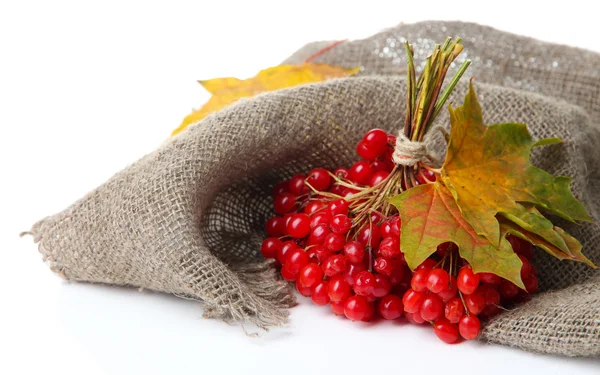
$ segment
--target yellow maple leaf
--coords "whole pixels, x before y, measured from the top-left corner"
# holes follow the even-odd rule
[[[172,135],[177,134],[191,124],[196,123],[211,113],[227,106],[244,97],[250,97],[263,92],[272,91],[308,83],[319,82],[330,79],[351,76],[357,73],[361,68],[348,69],[324,64],[305,62],[297,65],[281,65],[262,70],[254,77],[243,80],[230,77],[206,80],[198,82],[213,95],[201,108],[186,116],[179,127],[173,131]]]

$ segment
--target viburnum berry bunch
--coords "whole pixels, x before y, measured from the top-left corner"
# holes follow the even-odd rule
[[[511,162],[526,170],[523,159],[503,160],[514,143],[524,144],[530,140],[526,128],[512,128],[506,123],[491,129],[512,132],[511,137],[498,136],[479,139],[481,111],[472,87],[463,107],[450,111],[453,130],[449,138],[448,153],[441,169],[436,156],[428,149],[431,125],[469,64],[468,60],[463,63],[454,77],[442,92],[442,86],[446,73],[463,48],[459,39],[449,39],[441,46],[437,45],[427,60],[422,74],[416,79],[412,47],[405,43],[408,60],[407,111],[403,129],[396,136],[378,128],[368,131],[358,143],[356,150],[361,159],[348,168],[341,167],[334,170],[317,168],[277,184],[273,189],[275,215],[266,222],[267,237],[262,243],[261,252],[264,257],[275,259],[285,280],[294,282],[298,291],[318,305],[330,305],[335,314],[357,321],[370,321],[376,316],[386,319],[397,319],[403,316],[414,324],[430,323],[439,338],[448,343],[477,338],[481,328],[480,318],[490,318],[506,307],[525,300],[538,289],[537,271],[531,263],[534,244],[557,257],[590,263],[582,254],[577,241],[559,228],[555,227],[537,210],[537,206],[575,220],[584,220],[587,213],[577,211],[579,202],[567,194],[559,200],[545,197],[543,189],[511,185],[512,191],[527,190],[542,197],[538,201],[511,200],[501,195],[489,199],[482,193],[477,205],[489,204],[488,211],[475,212],[461,193],[468,188],[452,163],[460,163],[460,171],[468,171],[471,163],[484,166],[488,159],[476,160],[479,156],[508,162],[491,164],[488,172],[497,174],[498,183],[491,178],[472,189],[493,189],[508,179],[501,175]],[[538,179],[545,178],[553,193],[564,188],[564,183],[541,170],[533,170]],[[498,233],[492,228],[478,228],[490,215]],[[476,152],[476,146],[498,151],[499,155],[489,155],[488,151]],[[503,199],[508,199],[507,208],[492,207]],[[524,140],[513,140],[521,134]]]

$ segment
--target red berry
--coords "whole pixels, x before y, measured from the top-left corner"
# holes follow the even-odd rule
[[[359,161],[352,165],[349,171],[348,179],[353,182],[360,185],[367,185],[373,173],[371,165],[368,161]]]
[[[260,250],[262,255],[266,258],[276,258],[278,252],[283,245],[281,241],[277,238],[270,237],[270,238],[265,239],[262,244]]]
[[[413,275],[411,281],[411,288],[416,291],[420,292],[424,292],[427,291],[427,281],[429,274],[432,271],[428,269],[420,269],[422,270],[417,270]]]
[[[476,316],[472,315],[470,316],[465,316],[460,320],[459,325],[459,330],[460,334],[464,339],[468,340],[472,340],[476,338],[479,334],[480,330],[480,321]]]
[[[346,189],[344,186],[337,184],[335,184],[330,187],[329,192],[336,195],[341,196],[345,196]]]
[[[498,291],[493,287],[487,284],[483,284],[478,287],[478,288],[477,292],[482,294],[483,295],[486,302],[486,305],[499,305],[500,303],[500,295]]]
[[[527,278],[523,280],[523,282],[526,288],[527,293],[531,294],[535,293],[538,289],[538,281],[536,276],[532,274],[530,274]]]
[[[417,174],[416,177],[420,184],[424,184],[428,183],[435,182],[436,178],[436,177],[435,173],[430,170],[425,168],[421,168]]]
[[[345,239],[343,235],[336,233],[329,233],[325,238],[323,245],[329,250],[333,252],[339,251],[340,250],[344,247]]]
[[[324,223],[313,228],[310,233],[307,240],[306,245],[310,246],[315,245],[319,245],[323,244],[327,236],[331,233],[328,226]]]
[[[520,272],[522,280],[524,280],[529,277],[532,273],[532,267],[528,259],[521,255],[519,255],[519,257],[522,263],[521,274]]]
[[[456,297],[458,289],[457,286],[457,281],[455,277],[451,275],[450,280],[450,281],[447,288],[438,293],[438,296],[444,301],[448,301],[453,298]]]
[[[405,312],[405,315],[408,321],[411,323],[418,325],[422,324],[426,321],[420,316],[420,313],[413,313]]]
[[[342,275],[338,275],[331,278],[328,284],[328,294],[332,302],[339,302],[344,300],[350,296],[351,291],[351,287],[344,279]]]
[[[314,303],[320,306],[326,305],[330,302],[330,298],[328,294],[328,282],[320,280],[312,288],[311,297]]]
[[[425,297],[422,302],[420,308],[420,313],[422,318],[427,321],[433,321],[443,315],[444,311],[444,306],[442,300],[438,296],[434,294],[430,294]]]
[[[426,260],[422,262],[419,266],[417,266],[416,270],[426,269],[430,270],[434,268],[437,264],[438,263],[434,260],[430,258],[427,258]]]
[[[419,311],[422,303],[425,297],[426,296],[424,292],[418,292],[410,288],[404,295],[402,300],[404,307],[405,312],[414,313],[420,312]]]
[[[297,289],[300,294],[306,297],[310,297],[312,292],[312,290],[310,287],[306,287],[302,285],[299,281],[300,280],[296,280],[295,284]]]
[[[427,278],[426,283],[427,287],[431,292],[436,294],[449,289],[450,280],[450,276],[445,270],[441,269],[434,269],[430,271],[430,272]]]
[[[457,325],[450,323],[446,318],[441,318],[435,322],[434,327],[434,331],[438,338],[445,342],[449,344],[456,342],[458,340],[459,334]]]
[[[486,305],[486,300],[484,295],[477,291],[471,294],[463,296],[468,312],[472,314],[477,315],[482,312]]]
[[[498,289],[501,296],[508,299],[515,297],[519,291],[519,288],[513,283],[507,280],[503,279]]]
[[[365,300],[366,298],[368,303],[367,307],[367,311],[365,315],[361,321],[366,322],[370,321],[374,315],[375,311],[375,307],[373,301],[375,300],[368,298],[370,297],[365,297]]]
[[[400,235],[401,223],[400,217],[398,216],[394,216],[390,222],[392,234],[397,237],[401,236]]]
[[[513,248],[514,252],[527,258],[528,259],[532,259],[533,255],[533,245],[526,241],[513,235],[509,235],[505,238],[509,241]]]
[[[350,319],[354,321],[361,321],[367,317],[369,312],[369,302],[362,296],[352,296],[347,299],[345,303],[344,310],[345,316]]]
[[[326,169],[322,168],[316,168],[309,172],[306,180],[313,188],[319,191],[327,191],[331,183],[331,177]]]
[[[331,253],[324,247],[320,245],[316,245],[309,248],[308,247],[306,251],[311,259],[312,260],[316,260],[317,263],[323,263],[330,257]]]
[[[331,217],[340,214],[347,215],[348,213],[348,202],[344,199],[338,199],[331,201],[328,205],[328,211]]]
[[[373,187],[374,186],[378,185],[382,182],[389,176],[389,172],[385,171],[379,171],[374,173],[371,177],[369,181],[369,186]]]
[[[389,294],[391,289],[391,285],[389,281],[386,277],[382,275],[376,274],[375,276],[374,274],[375,281],[373,289],[371,294],[375,297],[377,298],[381,298]]]
[[[370,161],[375,159],[379,156],[378,152],[379,150],[372,148],[369,147],[364,141],[360,141],[357,145],[356,150],[360,157],[362,157],[362,158]]]
[[[330,227],[332,232],[340,234],[344,234],[348,232],[350,230],[352,223],[348,216],[343,214],[339,214],[332,217],[330,223]]]
[[[310,224],[310,217],[303,213],[298,214],[294,214],[291,218],[287,225],[287,230],[289,235],[294,238],[301,238],[305,237],[309,234],[311,229]]]
[[[369,246],[374,248],[379,246],[381,240],[380,235],[379,227],[375,226],[376,225],[367,224],[360,229],[357,234],[357,240],[365,246]]]
[[[341,301],[339,301],[337,302],[331,301],[331,308],[335,315],[342,316],[344,316],[344,312],[345,300]]]
[[[296,279],[296,275],[289,270],[289,266],[288,268],[287,265],[284,265],[281,269],[281,274],[284,279],[288,281],[293,281]]]
[[[356,275],[361,272],[366,270],[367,266],[363,263],[354,263],[346,262],[346,267],[343,274],[345,278],[345,279],[350,285],[354,285],[354,280]]]
[[[326,207],[326,205],[323,201],[319,200],[315,200],[308,202],[304,208],[303,212],[310,216],[318,212]]]
[[[473,273],[470,267],[462,267],[458,274],[457,281],[457,287],[463,294],[468,295],[474,293],[477,288],[479,284],[479,276]]]
[[[343,179],[347,179],[349,171],[345,168],[339,168],[334,171],[334,175],[338,177]]]
[[[371,167],[374,172],[378,172],[383,171],[390,173],[393,170],[394,166],[393,162],[391,162],[391,158],[388,162],[388,160],[376,160],[371,163]]]
[[[296,276],[303,267],[310,263],[310,259],[308,254],[304,251],[298,248],[292,250],[286,261],[284,265],[287,269],[292,275]]]
[[[293,210],[296,204],[296,200],[295,196],[291,193],[283,193],[278,195],[274,198],[274,202],[273,204],[275,212],[279,214],[284,214],[289,212]]]
[[[344,245],[344,254],[349,262],[355,263],[359,263],[363,262],[365,254],[365,248],[362,244],[357,241],[350,241]]]
[[[287,181],[282,181],[274,186],[272,192],[273,197],[284,193],[289,192],[289,182]]]
[[[372,294],[375,286],[375,277],[371,272],[367,271],[361,271],[355,276],[354,281],[354,291],[359,295],[367,296]]]
[[[376,271],[380,274],[390,277],[392,274],[394,270],[394,266],[391,260],[389,260],[385,258],[380,257],[375,259],[374,266],[375,271]]]
[[[273,237],[279,237],[283,236],[287,234],[287,229],[285,224],[285,220],[281,217],[275,216],[266,221],[266,232],[268,236]]]
[[[494,274],[490,273],[478,273],[481,282],[482,282],[493,285],[500,285],[502,279],[498,276]]]
[[[324,224],[328,224],[329,222],[330,217],[329,217],[328,213],[323,212],[319,212],[312,215],[310,224],[311,228],[314,228],[319,225]]]
[[[450,242],[446,242],[441,244],[437,246],[436,253],[441,256],[445,256],[448,253],[456,250],[458,248],[457,247],[454,243]]]
[[[287,260],[292,251],[296,249],[299,250],[298,246],[297,245],[294,241],[285,241],[279,249],[277,255],[277,259],[282,266]]]
[[[449,322],[454,323],[458,323],[463,316],[465,312],[464,306],[460,298],[454,298],[447,302],[445,308],[444,313],[445,317]]]
[[[393,236],[391,226],[390,220],[383,222],[380,227],[380,233],[382,237],[389,237]]]
[[[384,319],[391,320],[399,318],[402,315],[404,307],[403,308],[402,299],[398,296],[389,294],[383,297],[379,302],[377,307],[379,313]]]
[[[331,277],[340,274],[345,270],[346,266],[346,260],[344,256],[339,254],[335,254],[337,255],[332,255],[327,258],[323,266],[323,269],[326,276]]]
[[[397,237],[385,237],[381,242],[379,246],[379,252],[382,257],[390,259],[394,258],[400,255],[401,251],[400,250],[400,243]]]
[[[502,311],[498,306],[494,305],[487,305],[484,309],[479,316],[483,317],[484,318],[490,318],[498,314]]]
[[[383,130],[375,128],[369,131],[365,134],[362,141],[369,147],[373,149],[378,151],[378,155],[382,153],[387,149],[388,145],[388,134]]]
[[[306,177],[302,174],[297,174],[290,179],[289,184],[289,191],[293,194],[297,196],[298,195],[305,194],[309,192],[309,188],[305,185],[305,181]]]
[[[323,272],[320,266],[314,263],[310,263],[303,267],[300,271],[298,278],[298,280],[302,286],[310,288],[317,284],[323,277]]]
[[[395,286],[404,283],[404,288],[408,288],[410,284],[410,278],[411,280],[410,271],[407,271],[405,266],[401,263],[396,260],[395,262],[391,260],[392,266],[392,272],[389,278],[391,285]],[[387,260],[388,264],[391,261]]]

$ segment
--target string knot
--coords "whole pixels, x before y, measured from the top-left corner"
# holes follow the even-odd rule
[[[434,151],[432,146],[434,142],[433,135],[436,131],[442,132],[447,140],[447,133],[444,127],[438,125],[426,133],[423,141],[413,141],[404,135],[404,132],[401,130],[396,139],[395,149],[393,155],[393,161],[397,164],[405,166],[413,166],[420,162],[430,165],[440,165],[440,159],[436,152]]]

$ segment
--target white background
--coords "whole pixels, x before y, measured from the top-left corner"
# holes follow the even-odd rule
[[[223,76],[249,77],[261,69],[274,65],[311,40],[360,38],[397,23],[433,19],[459,19],[487,24],[513,32],[600,51],[600,29],[592,1],[538,2],[513,1],[425,2],[393,1],[394,6],[376,0],[356,2],[246,1],[235,4],[228,1],[165,2],[89,1],[53,1],[0,1],[0,226],[2,254],[0,268],[0,373],[93,374],[263,373],[310,374],[399,373],[438,374],[599,374],[600,360],[563,358],[531,354],[506,348],[475,343],[448,346],[437,340],[431,330],[391,322],[370,326],[336,318],[328,310],[305,303],[292,310],[291,324],[257,339],[247,338],[239,327],[202,319],[199,304],[158,293],[64,282],[45,267],[30,238],[19,239],[17,234],[42,217],[59,211],[124,167],[160,144],[192,107],[199,107],[208,97],[194,80]]]

